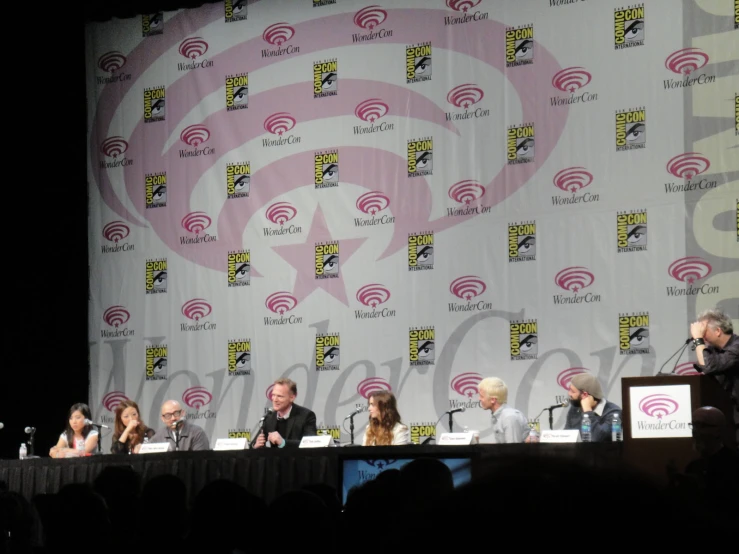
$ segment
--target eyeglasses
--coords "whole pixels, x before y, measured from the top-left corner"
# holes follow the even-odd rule
[[[170,420],[178,416],[182,413],[182,410],[177,410],[175,411],[170,413],[166,413],[162,414],[162,418],[165,420]]]

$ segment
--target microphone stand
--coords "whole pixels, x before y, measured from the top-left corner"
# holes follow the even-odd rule
[[[453,431],[453,414],[450,409],[448,416],[449,414],[449,432],[452,433]]]
[[[676,368],[678,362],[684,351],[693,339],[689,337],[686,341],[683,346],[676,351],[670,358],[663,363],[660,369],[656,375],[668,375],[662,372],[665,366],[675,355],[679,354],[672,371],[669,375],[673,374]]]
[[[91,426],[95,427],[98,431],[97,452],[100,456],[102,453],[102,427],[100,424],[94,423],[90,423]]]
[[[354,423],[354,417],[355,413],[351,414],[349,418],[350,420],[350,446],[354,446],[355,445],[354,432],[355,428]]]
[[[256,433],[250,442],[249,446],[251,450],[252,449],[254,448],[254,445],[258,437],[262,432],[264,424],[264,421],[267,415],[266,413],[260,420],[259,423],[258,429]]]
[[[548,417],[550,430],[553,430],[553,411],[554,407],[550,407],[548,408],[549,414],[549,419]]]
[[[29,438],[27,442],[27,457],[33,458],[34,456],[34,436],[36,431],[35,428],[31,428],[33,429],[29,435]]]

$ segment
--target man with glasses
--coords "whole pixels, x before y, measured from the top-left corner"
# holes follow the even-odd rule
[[[207,435],[200,427],[193,425],[186,421],[185,416],[185,411],[181,406],[179,402],[175,400],[167,400],[162,405],[160,413],[162,421],[166,427],[157,431],[149,442],[156,443],[169,442],[169,451],[190,451],[209,450],[209,441]]]

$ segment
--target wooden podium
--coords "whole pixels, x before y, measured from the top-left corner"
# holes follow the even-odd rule
[[[733,424],[733,410],[730,397],[713,378],[701,375],[658,375],[649,377],[631,377],[622,379],[623,425],[623,458],[627,464],[654,477],[663,484],[667,481],[667,465],[673,461],[677,470],[682,471],[689,462],[698,456],[693,449],[692,439],[688,422],[692,422],[691,412],[701,406],[712,406],[721,410],[727,418],[724,441],[727,446],[733,447],[737,444]],[[660,435],[661,431],[642,431],[643,427],[656,427],[665,426],[664,434],[679,433],[687,436],[662,436],[648,437],[643,435],[649,432]],[[671,398],[681,396],[671,391],[679,392],[686,398],[686,384],[689,388],[689,406],[682,406]],[[633,401],[652,391],[658,394],[650,394],[636,405]],[[678,415],[678,419],[670,419],[670,415]],[[671,424],[678,430],[669,430]]]

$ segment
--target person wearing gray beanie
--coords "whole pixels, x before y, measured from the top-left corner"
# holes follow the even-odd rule
[[[617,414],[622,420],[622,411],[619,406],[605,399],[601,385],[597,377],[589,373],[582,373],[574,376],[570,382],[569,389],[570,406],[566,420],[565,429],[572,430],[580,430],[584,413],[588,413],[591,421],[591,442],[610,442],[612,437],[611,430],[612,417]]]

